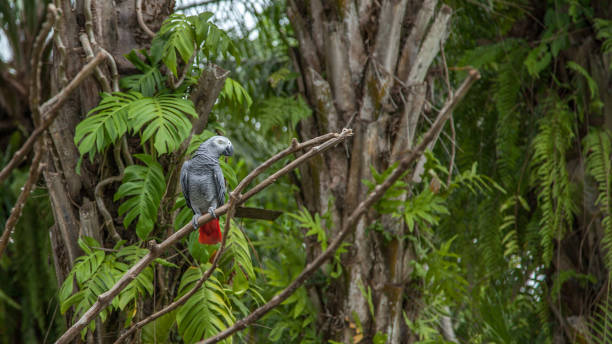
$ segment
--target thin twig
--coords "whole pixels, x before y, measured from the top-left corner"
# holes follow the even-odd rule
[[[59,113],[58,111],[67,99],[70,94],[92,73],[96,66],[104,60],[104,55],[99,53],[94,59],[87,63],[79,73],[55,96],[47,101],[40,107],[41,119],[41,123],[32,133],[23,145],[13,156],[7,165],[0,172],[0,184],[4,182],[14,168],[22,161],[32,148],[34,144],[42,132],[47,129]]]
[[[93,29],[93,17],[91,7],[91,0],[84,0],[84,4],[85,24],[85,29],[87,33],[87,37],[89,38],[89,42],[94,46],[98,45],[95,39],[95,35]]]
[[[453,117],[451,112],[450,117],[450,123],[452,137],[451,140],[451,153],[448,171],[447,182],[447,186],[450,185],[456,152],[456,134]],[[454,98],[453,91],[450,84],[449,71],[447,63],[444,49],[444,45],[440,41],[440,49],[441,53],[444,72],[445,81],[447,88],[449,98]]]
[[[118,83],[119,76],[117,67],[116,62],[113,56],[106,50],[97,44],[93,27],[93,18],[91,6],[92,6],[91,0],[85,0],[84,5],[85,11],[85,26],[88,40],[84,40],[90,42],[92,47],[88,49],[93,57],[93,52],[103,52],[106,56],[110,65],[112,81],[112,92],[119,92],[119,81]],[[107,81],[103,83],[103,88],[106,92],[110,92],[110,87],[105,87],[109,84]],[[100,73],[97,69],[96,75],[101,74],[101,70]],[[81,37],[81,42],[83,43],[84,39]],[[86,49],[86,52],[89,56],[90,54]],[[85,49],[87,44],[83,44]],[[104,81],[106,78],[104,75]]]
[[[119,182],[123,179],[124,175],[125,166],[121,157],[122,144],[114,146],[113,153],[114,159],[119,171],[119,175],[106,178],[98,183],[95,188],[95,195],[96,203],[105,220],[103,225],[106,226],[114,240],[118,242],[122,240],[115,227],[113,218],[104,203],[103,190],[105,186],[115,182]]]
[[[98,183],[95,188],[95,198],[98,208],[104,219],[103,225],[107,228],[111,236],[117,242],[122,240],[115,227],[113,218],[105,205],[103,197],[103,188],[112,183],[121,181],[123,179],[125,166],[121,158],[122,149],[125,139],[124,135],[120,144],[115,146],[114,151],[114,158],[120,172],[119,176],[114,176],[106,178]],[[119,91],[118,80],[118,74],[115,60],[112,55],[102,48],[96,47],[108,60],[113,74],[112,83],[112,89],[106,77],[97,66],[95,70],[95,74],[102,87],[105,92]],[[91,0],[85,0],[86,14],[86,28],[89,34],[81,33],[80,40],[88,58],[93,57],[93,52],[90,43],[95,46],[95,40],[91,22],[92,22],[91,13]],[[90,23],[88,27],[87,22]]]
[[[113,344],[119,344],[135,331],[141,328],[150,322],[172,311],[187,301],[203,284],[212,274],[216,268],[221,256],[225,251],[225,245],[229,234],[230,224],[235,211],[236,202],[243,197],[241,193],[244,188],[250,184],[250,182],[272,165],[273,163],[299,149],[300,144],[293,140],[291,146],[285,150],[277,154],[254,170],[238,184],[236,188],[231,192],[221,245],[214,258],[212,264],[202,276],[190,291],[177,300],[141,321],[135,324],[127,331],[120,336]],[[337,142],[327,145],[332,141],[322,142],[321,146],[315,146],[311,152],[317,152],[324,151],[326,147],[337,144]],[[334,134],[328,135],[327,136],[333,137]],[[345,129],[347,134],[349,129]]]
[[[198,344],[208,344],[215,343],[224,339],[236,332],[245,328],[285,300],[303,284],[309,276],[315,272],[327,259],[331,257],[347,235],[352,232],[360,217],[364,215],[371,206],[382,197],[386,190],[394,184],[412,164],[418,158],[423,154],[428,144],[436,137],[436,133],[440,131],[453,109],[465,95],[470,87],[480,76],[476,70],[471,70],[466,79],[456,92],[456,96],[449,99],[438,115],[434,123],[424,135],[422,140],[414,150],[408,152],[407,156],[403,158],[398,166],[383,183],[377,186],[355,209],[344,224],[340,232],[334,239],[326,250],[309,263],[296,279],[282,291],[276,295],[265,304],[255,310],[246,317],[238,321],[234,325],[212,337],[199,342]]]
[[[56,344],[63,344],[67,343],[77,336],[81,330],[87,326],[104,309],[111,303],[113,299],[151,263],[154,259],[158,257],[167,249],[194,230],[192,224],[188,223],[159,244],[154,241],[149,241],[149,252],[129,269],[109,290],[98,296],[96,301],[81,317],[78,321],[74,324],[57,340]],[[246,185],[260,173],[275,162],[292,153],[324,142],[331,141],[337,144],[352,136],[352,130],[346,129],[341,133],[331,133],[312,139],[300,144],[296,142],[286,149],[272,157],[258,167],[241,182]],[[236,206],[244,203],[253,195],[273,183],[280,177],[316,155],[322,152],[313,148],[278,171],[261,182],[243,196],[236,201]],[[228,211],[229,203],[215,209],[215,213],[218,218]],[[205,214],[198,219],[198,225],[202,225],[212,219],[211,214]]]
[[[139,25],[144,32],[151,37],[155,37],[155,33],[148,27],[144,21],[142,13],[142,1],[144,0],[136,0],[136,4],[137,20]]]
[[[173,89],[177,89],[182,83],[186,77],[189,72],[195,58],[198,52],[198,49],[194,49],[194,52],[187,63],[186,63],[184,67],[181,75],[178,80],[174,80],[174,76],[171,71],[170,74],[170,78],[169,78],[171,85]]]
[[[103,225],[106,226],[114,240],[118,242],[122,240],[121,236],[118,233],[114,225],[114,221],[112,216],[106,207],[103,200],[103,189],[105,186],[115,182],[120,182],[123,178],[123,171],[120,175],[116,176],[112,176],[104,179],[97,184],[95,188],[95,197],[98,208],[103,216],[105,221],[104,221]]]
[[[119,84],[119,75],[117,65],[113,55],[103,48],[99,46],[98,45],[98,50],[106,55],[108,61],[110,66],[111,75],[112,87],[112,91],[114,92],[118,92],[120,91]]]
[[[133,159],[129,151],[129,148],[127,143],[127,139],[125,135],[124,135],[121,140],[121,146],[122,154],[124,158],[126,161],[127,165],[133,165],[134,163]]]
[[[59,53],[59,62],[58,71],[61,87],[65,86],[68,82],[66,71],[67,55],[66,48],[61,38],[62,27],[61,22],[61,9],[59,9],[54,6],[47,7],[53,14],[55,18],[55,21],[53,38],[55,45]]]
[[[106,76],[99,67],[96,67],[94,73],[95,76],[101,86],[103,91],[109,93],[111,92],[111,87],[107,77]],[[90,39],[88,39],[88,35],[85,33],[81,33],[79,36],[80,41],[84,51],[88,60],[91,60],[94,56],[93,50],[90,43]]]
[[[196,293],[215,270],[221,255],[224,251],[228,233],[229,233],[230,223],[235,210],[235,204],[237,199],[234,197],[232,192],[228,206],[228,210],[225,222],[223,239],[219,250],[214,259],[212,264],[196,283],[192,289],[180,298],[153,314],[135,324],[127,331],[120,336],[113,344],[119,344],[135,331],[141,328],[150,322],[172,311],[183,304],[192,296]]]
[[[29,95],[30,111],[31,109],[35,123],[40,119],[39,117],[40,113],[38,112],[40,100],[40,83],[42,71],[42,56],[44,52],[47,41],[47,37],[55,21],[54,11],[51,9],[56,7],[51,3],[47,6],[47,13],[45,22],[41,28],[35,40],[32,50],[32,55],[31,66],[34,70],[33,78],[30,84]]]
[[[449,186],[451,182],[452,176],[452,171],[454,167],[455,158],[456,152],[456,146],[455,142],[456,138],[456,133],[454,123],[453,115],[451,113],[449,123],[450,125],[452,138],[451,143],[451,153],[448,171],[447,182],[446,186]]]
[[[4,232],[0,238],[0,259],[7,245],[11,234],[14,228],[22,214],[22,211],[29,196],[40,174],[44,164],[40,164],[43,154],[44,148],[42,144],[38,144],[33,158],[28,177],[14,206],[5,224]]]

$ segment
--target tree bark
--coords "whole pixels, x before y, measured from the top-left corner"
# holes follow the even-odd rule
[[[310,212],[329,213],[332,221],[327,223],[328,237],[333,237],[368,191],[361,179],[371,179],[370,166],[382,171],[404,151],[415,145],[416,129],[423,112],[426,86],[425,77],[447,36],[451,9],[445,5],[438,9],[436,0],[404,0],[331,2],[293,0],[288,2],[288,14],[299,42],[299,56],[294,60],[295,68],[300,72],[304,95],[314,110],[314,116],[301,122],[299,132],[302,137],[312,137],[348,126],[354,130],[354,136],[350,143],[331,150],[301,168],[301,202]],[[356,334],[354,323],[358,321],[362,324],[365,343],[371,341],[377,332],[386,334],[390,343],[409,342],[408,329],[402,317],[403,310],[416,309],[404,300],[419,299],[417,294],[406,287],[410,281],[410,260],[415,259],[409,244],[401,239],[407,228],[402,221],[370,211],[357,225],[354,235],[348,239],[350,246],[343,258],[343,274],[323,290],[311,290],[310,295],[323,295],[312,300],[325,316],[319,318],[319,326],[325,339],[352,343]],[[378,232],[366,230],[375,221],[379,221],[395,238],[388,243]],[[321,251],[316,240],[306,237],[308,262]],[[373,315],[361,288],[372,289]],[[419,313],[408,311],[409,316]]]
[[[94,191],[97,184],[107,177],[117,175],[124,161],[117,161],[117,155],[110,154],[95,158],[93,163],[84,160],[79,174],[76,170],[80,155],[73,141],[76,126],[88,111],[98,103],[100,91],[107,91],[109,80],[117,81],[109,59],[98,68],[96,79],[88,78],[69,98],[43,138],[47,150],[46,165],[43,174],[49,192],[55,223],[50,230],[54,252],[54,260],[59,283],[63,283],[75,260],[82,253],[77,243],[79,237],[86,235],[96,238],[106,247],[112,247],[116,241],[102,224],[101,212],[96,205]],[[41,84],[41,89],[50,91],[50,95],[56,94],[82,67],[87,61],[88,50],[93,50],[94,54],[105,49],[115,61],[121,76],[136,72],[123,55],[134,49],[143,49],[150,43],[150,37],[145,34],[137,23],[134,1],[85,0],[73,2],[60,0],[55,2],[58,10],[54,27],[54,43],[51,65],[51,77]],[[143,19],[151,29],[157,30],[165,18],[173,11],[174,0],[148,0],[143,9]],[[118,184],[114,183],[102,190],[102,202],[116,214],[112,198]],[[115,323],[105,324],[106,330],[119,331],[123,326],[121,319],[115,319]],[[116,215],[113,220],[121,235],[122,225]],[[131,142],[136,147],[140,142]]]

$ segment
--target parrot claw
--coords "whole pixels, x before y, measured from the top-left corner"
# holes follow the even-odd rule
[[[194,228],[194,229],[198,229],[199,228],[198,224],[198,220],[199,216],[200,215],[196,214],[193,217],[192,224]]]
[[[215,209],[212,207],[211,207],[208,209],[209,215],[210,213],[213,218],[217,218],[217,216],[215,214]]]

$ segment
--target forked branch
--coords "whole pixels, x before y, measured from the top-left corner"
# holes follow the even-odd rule
[[[36,148],[34,157],[31,164],[28,178],[21,190],[21,192],[14,206],[11,211],[10,215],[5,224],[5,227],[2,235],[0,238],[0,259],[2,256],[4,251],[8,244],[9,239],[13,230],[21,216],[26,201],[36,182],[44,165],[40,163],[43,156],[44,149],[40,143]]]
[[[375,202],[379,200],[384,194],[424,152],[427,146],[439,133],[450,116],[453,110],[465,95],[473,83],[481,77],[477,70],[471,70],[466,79],[455,93],[447,101],[430,128],[425,134],[422,140],[414,150],[407,152],[406,156],[401,159],[398,166],[383,183],[379,185],[361,201],[345,222],[340,232],[333,240],[326,250],[309,263],[296,279],[292,283],[266,303],[255,310],[246,317],[238,321],[234,325],[212,337],[199,342],[198,344],[209,344],[218,342],[243,329],[283,302],[301,286],[325,261],[331,257],[347,235],[353,231],[357,222]]]
[[[17,167],[30,151],[34,145],[41,133],[45,131],[50,126],[57,116],[61,107],[68,98],[68,97],[94,70],[96,66],[102,62],[105,58],[104,54],[98,53],[94,59],[87,63],[79,73],[56,95],[40,106],[41,122],[22,146],[13,156],[9,162],[0,172],[0,184],[4,182],[14,168]]]
[[[235,205],[240,205],[278,179],[309,159],[342,142],[353,134],[350,129],[345,129],[340,133],[331,133],[300,143],[293,141],[290,147],[272,157],[252,171],[235,189],[243,190],[251,181],[277,161],[295,152],[312,147],[310,150],[265,179],[240,197],[233,193],[229,203],[214,210],[217,217],[227,213],[230,205],[234,206],[232,199],[235,199]],[[110,304],[114,298],[150,264],[153,260],[161,255],[164,251],[194,230],[192,224],[189,223],[160,243],[151,241],[149,252],[133,266],[106,292],[98,296],[96,301],[83,315],[78,321],[74,324],[57,340],[56,344],[67,343],[77,336],[80,331],[96,318],[98,314]],[[198,219],[198,226],[212,220],[211,214],[205,214]],[[223,242],[226,240],[229,228],[226,224]],[[215,263],[222,254],[217,254]],[[213,272],[209,271],[205,275]]]

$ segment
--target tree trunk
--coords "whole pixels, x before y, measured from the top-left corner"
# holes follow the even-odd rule
[[[50,197],[55,223],[50,232],[58,281],[62,283],[71,269],[76,258],[82,253],[77,243],[78,238],[84,235],[90,236],[103,243],[103,247],[113,247],[117,239],[103,225],[102,211],[107,211],[116,214],[116,207],[113,203],[113,195],[121,178],[116,178],[114,183],[107,183],[105,189],[101,187],[96,206],[96,186],[107,177],[119,175],[121,167],[129,163],[129,149],[123,154],[118,150],[102,157],[97,156],[92,163],[85,159],[78,174],[77,169],[79,154],[73,141],[76,126],[90,109],[98,104],[100,91],[118,91],[113,85],[113,68],[108,60],[99,66],[97,71],[72,94],[43,138],[44,144],[47,148],[46,166],[43,173]],[[56,20],[52,63],[48,78],[43,78],[42,90],[51,90],[47,96],[56,94],[82,67],[94,54],[104,49],[114,58],[120,76],[131,74],[136,71],[123,56],[133,49],[141,49],[149,45],[151,39],[137,23],[136,1],[123,1],[89,0],[72,2],[65,1],[55,1],[59,14]],[[160,27],[163,20],[173,11],[174,0],[148,0],[142,9],[145,22],[154,32]],[[130,239],[133,234],[121,230],[121,222],[116,215],[111,218],[118,230],[118,234],[124,239]],[[120,318],[105,324],[105,328],[116,333],[124,326]],[[103,338],[103,331],[97,331],[96,342]],[[136,141],[129,144],[136,146],[140,143]]]
[[[415,145],[417,126],[423,115],[427,86],[426,78],[429,68],[446,40],[451,10],[447,5],[437,9],[438,0],[405,0],[330,2],[317,0],[303,1],[295,0],[288,3],[288,14],[299,42],[299,51],[293,53],[295,67],[301,73],[300,88],[314,111],[314,116],[300,123],[299,133],[304,138],[337,131],[344,127],[352,127],[356,135],[350,143],[331,150],[301,169],[301,202],[310,212],[330,215],[331,221],[327,223],[328,237],[333,237],[367,191],[361,179],[371,179],[370,166],[381,172],[401,154]],[[365,342],[370,342],[377,332],[386,334],[390,343],[411,342],[402,312],[413,318],[419,312],[415,302],[419,297],[418,292],[408,287],[411,272],[409,262],[415,258],[408,243],[401,239],[406,230],[405,224],[398,219],[379,215],[372,211],[359,222],[354,235],[349,240],[350,246],[343,258],[343,274],[324,289],[313,286],[309,292],[321,313],[319,324],[324,337],[348,343],[361,331],[350,324],[361,323]],[[307,237],[307,256],[310,261],[321,249],[315,238]],[[394,237],[388,243],[379,232],[366,229],[376,220]],[[363,288],[371,288],[374,309],[371,313]],[[411,178],[419,180],[418,170]]]

